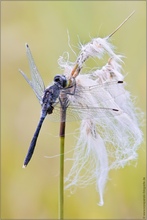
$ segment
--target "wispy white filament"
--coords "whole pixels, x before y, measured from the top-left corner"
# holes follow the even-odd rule
[[[65,181],[68,182],[67,188],[75,186],[78,186],[82,187],[92,183],[96,182],[96,187],[98,191],[100,196],[100,200],[99,205],[103,205],[103,192],[105,184],[107,179],[108,171],[108,163],[107,152],[103,141],[99,134],[97,134],[96,128],[92,121],[93,120],[88,119],[83,121],[82,121],[80,130],[82,131],[79,138],[77,145],[75,149],[74,158],[74,162],[73,167],[72,167],[68,176]]]
[[[69,96],[70,106],[81,106],[81,112],[79,108],[77,112],[77,117],[81,119],[80,135],[74,151],[72,167],[68,175],[65,179],[66,189],[68,189],[79,186],[84,187],[90,184],[95,184],[100,197],[99,205],[103,205],[103,198],[104,188],[107,181],[109,169],[124,168],[124,166],[137,158],[137,150],[142,141],[142,133],[138,124],[138,117],[129,92],[125,88],[125,84],[121,82],[125,79],[121,72],[121,56],[114,53],[113,46],[108,42],[108,38],[100,39],[102,38],[92,39],[91,43],[81,46],[81,51],[77,59],[76,63],[78,66],[79,70],[81,70],[85,61],[91,57],[95,57],[102,59],[106,53],[109,57],[108,63],[100,69],[98,68],[86,74],[79,74],[76,78],[76,88],[75,95]],[[68,79],[75,64],[69,62],[68,59],[64,60],[61,56],[58,63],[63,70]],[[89,109],[89,111],[83,111],[83,108],[88,106],[94,107]],[[114,112],[113,109],[119,110]]]

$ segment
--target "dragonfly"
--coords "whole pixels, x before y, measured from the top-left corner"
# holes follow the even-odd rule
[[[59,74],[54,77],[53,84],[45,88],[45,86],[41,76],[36,66],[28,44],[26,44],[26,51],[29,64],[31,72],[31,81],[22,70],[19,70],[22,75],[31,87],[32,88],[42,107],[40,119],[35,132],[32,139],[27,155],[25,159],[23,167],[26,167],[32,157],[36,144],[39,133],[42,126],[43,122],[47,115],[54,115],[53,120],[60,120],[62,123],[69,119],[83,120],[89,118],[93,118],[112,117],[122,113],[122,111],[117,104],[117,97],[124,93],[124,89],[123,85],[124,83],[122,79],[118,80],[118,79],[107,82],[102,83],[98,83],[94,79],[92,85],[84,85],[78,82],[80,81],[77,76],[81,70],[85,61],[90,57],[95,54],[99,52],[104,53],[102,46],[106,46],[105,50],[112,56],[116,57],[112,50],[106,42],[134,13],[136,11],[133,11],[115,30],[102,41],[98,42],[97,39],[93,41],[85,47],[77,59],[76,64],[72,70],[70,76],[63,75]],[[100,98],[96,100],[97,106],[94,105],[94,97],[96,96]],[[114,90],[117,90],[117,94],[115,95]],[[110,76],[114,74],[110,72]],[[90,78],[92,75],[91,73],[89,80],[91,80]],[[109,107],[110,104],[113,107]],[[109,52],[107,51],[109,47]],[[92,98],[88,95],[90,94]]]
[[[25,158],[23,167],[26,167],[33,155],[39,133],[42,126],[43,122],[47,115],[54,115],[53,120],[57,120],[64,121],[66,120],[65,118],[59,118],[61,111],[66,112],[67,110],[67,120],[83,120],[85,118],[90,117],[88,118],[101,117],[111,117],[117,113],[119,114],[122,112],[118,108],[114,107],[111,108],[105,105],[107,102],[111,102],[110,98],[100,102],[102,106],[92,106],[88,101],[88,94],[91,93],[94,95],[99,92],[99,96],[104,95],[104,88],[109,88],[109,92],[114,86],[118,86],[124,83],[122,80],[118,81],[106,82],[102,84],[104,85],[99,85],[95,83],[91,86],[81,86],[78,82],[74,77],[69,79],[64,75],[57,74],[54,78],[53,84],[45,88],[45,86],[41,76],[37,68],[35,63],[30,49],[28,44],[26,44],[26,51],[29,64],[31,72],[31,81],[22,70],[19,70],[22,75],[31,87],[33,90],[41,105],[41,114],[40,119],[35,132],[32,139],[26,158]],[[120,91],[119,95],[122,93]]]
[[[63,75],[59,74],[54,77],[53,84],[45,88],[45,86],[41,76],[36,66],[28,44],[26,44],[26,51],[29,64],[31,72],[31,81],[22,70],[19,70],[22,75],[31,87],[32,88],[42,107],[40,119],[33,137],[26,157],[24,163],[23,167],[26,167],[30,160],[33,154],[36,144],[39,133],[42,126],[43,122],[47,115],[52,115],[56,117],[49,117],[55,120],[59,120],[62,122],[66,122],[64,121],[70,119],[82,120],[88,117],[90,118],[99,117],[110,117],[115,116],[122,113],[122,111],[117,104],[117,97],[124,93],[124,83],[122,79],[118,80],[118,79],[107,82],[108,81],[103,82],[102,85],[93,80],[92,85],[88,85],[83,86],[79,81],[78,76],[83,66],[83,64],[89,57],[93,57],[92,54],[95,56],[98,52],[104,53],[103,46],[106,45],[105,50],[113,57],[120,59],[114,55],[110,45],[105,42],[134,14],[134,10],[114,31],[103,40],[99,39],[101,41],[94,40],[85,47],[77,59],[76,65],[72,69],[70,76]],[[95,103],[94,102],[89,95],[90,93],[93,99],[96,96],[100,98],[96,101],[97,105],[91,105]],[[113,72],[107,70],[110,74],[110,76],[113,76]],[[117,90],[117,94],[115,94],[114,90]],[[89,78],[91,81],[92,73]],[[98,55],[98,58],[102,57]],[[110,104],[113,107],[109,107]]]

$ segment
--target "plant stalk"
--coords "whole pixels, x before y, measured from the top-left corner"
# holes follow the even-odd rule
[[[60,173],[59,190],[59,219],[64,219],[64,152],[65,136],[65,126],[66,112],[66,108],[64,111],[62,108],[61,112],[61,116],[60,129]]]

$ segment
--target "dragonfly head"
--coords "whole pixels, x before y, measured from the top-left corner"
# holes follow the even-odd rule
[[[56,75],[54,78],[54,82],[60,86],[61,88],[65,88],[67,85],[67,80],[65,76],[63,75]]]

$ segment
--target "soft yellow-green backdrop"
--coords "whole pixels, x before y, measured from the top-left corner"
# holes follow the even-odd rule
[[[1,156],[2,162],[1,171],[1,219],[49,219],[58,218],[58,180],[59,156],[51,159],[43,157],[55,155],[59,153],[59,143],[58,136],[59,124],[46,120],[41,131],[37,144],[36,151],[30,164],[26,169],[22,169],[23,161],[40,115],[40,106],[34,94],[18,71],[19,67],[29,75],[29,69],[25,52],[24,43],[29,43],[36,63],[46,85],[52,81],[54,75],[61,72],[57,64],[57,60],[64,51],[69,51],[71,55],[71,60],[74,61],[75,57],[68,46],[67,29],[69,32],[72,45],[77,46],[79,42],[78,35],[81,42],[85,43],[89,41],[91,37],[99,36],[103,37],[109,34],[134,10],[137,11],[126,24],[113,36],[112,41],[117,47],[117,51],[126,56],[123,68],[127,74],[126,79],[129,89],[133,95],[137,97],[137,104],[145,113],[145,97],[146,65],[145,61],[146,35],[146,1],[2,1],[1,6],[1,98],[1,141]],[[99,207],[97,204],[99,198],[94,185],[83,189],[79,189],[72,195],[68,192],[65,193],[65,219],[141,219],[143,216],[143,177],[145,177],[145,139],[138,152],[139,156],[136,166],[128,166],[123,169],[111,171],[104,195],[105,203],[103,207]],[[75,137],[72,133],[78,124],[70,122],[67,126],[67,133],[66,146],[74,147],[75,141]],[[143,131],[145,135],[144,127]]]

